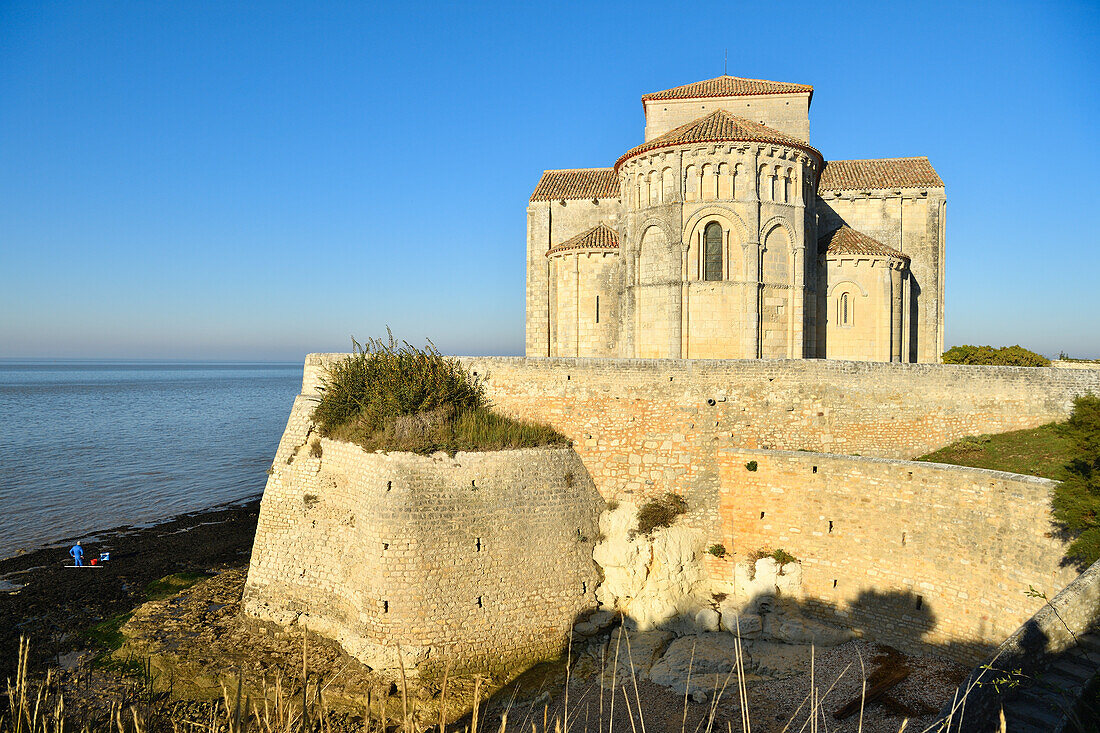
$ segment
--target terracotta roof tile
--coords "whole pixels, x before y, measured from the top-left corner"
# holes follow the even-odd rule
[[[944,187],[944,183],[932,166],[927,157],[908,157],[904,158],[828,161],[819,182],[819,190],[845,190],[914,187]]]
[[[618,233],[605,223],[601,223],[581,233],[550,249],[546,253],[547,257],[566,251],[579,250],[617,250],[619,246]]]
[[[821,159],[821,153],[803,141],[762,124],[719,109],[691,122],[687,123],[630,150],[617,160],[615,170],[627,159],[650,150],[676,145],[703,142],[743,141],[774,143],[802,149]]]
[[[567,199],[618,198],[620,184],[613,168],[590,168],[579,169],[548,170],[544,172],[529,201],[551,201]]]
[[[877,240],[846,225],[845,225],[822,237],[818,240],[819,252],[823,251],[828,255],[838,255],[842,254],[884,256],[910,261],[909,256],[882,243]]]
[[[692,83],[666,90],[646,94],[642,96],[643,102],[653,100],[703,98],[733,96],[750,96],[771,94],[808,93],[812,95],[813,87],[809,85],[743,78],[730,76],[721,76],[716,78]]]

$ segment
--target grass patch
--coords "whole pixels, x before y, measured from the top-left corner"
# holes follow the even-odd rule
[[[1065,477],[1065,467],[1072,458],[1072,442],[1059,423],[1051,423],[1036,428],[993,435],[973,436],[965,438],[914,460],[996,470],[1060,480]]]
[[[395,340],[390,333],[388,340],[370,339],[364,345],[353,340],[354,354],[330,366],[322,381],[321,398],[311,417],[325,437],[360,445],[367,450],[400,451],[428,454],[438,451],[488,451],[570,444],[567,438],[548,426],[506,417],[492,412],[481,378],[468,372],[456,358],[444,356],[429,342],[423,350]]]
[[[148,601],[162,600],[190,587],[212,576],[205,573],[195,572],[182,572],[167,576],[146,585],[145,594]]]
[[[103,651],[102,657],[108,655],[121,648],[125,640],[124,636],[121,631],[122,626],[131,618],[133,611],[118,614],[96,624],[83,633],[89,643]]]

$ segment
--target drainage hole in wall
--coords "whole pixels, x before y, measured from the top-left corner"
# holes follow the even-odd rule
[[[477,538],[475,544],[477,553],[481,551],[482,547],[481,539]]]
[[[812,469],[812,473],[815,474],[818,472],[818,468],[817,466],[813,466]]]
[[[479,596],[476,602],[478,607],[481,608],[483,607],[483,597]]]
[[[707,402],[707,405],[712,407],[716,405],[716,400],[712,398],[708,398],[706,402]]]
[[[832,586],[833,588],[837,588],[837,585],[838,583],[837,579],[833,579]]]
[[[828,533],[832,533],[833,529],[833,521],[829,519],[828,524]]]
[[[567,375],[567,381],[570,381],[571,379],[571,375]]]
[[[387,481],[386,491],[390,491],[392,488],[392,481]]]
[[[382,545],[383,551],[387,551],[389,548],[389,543],[383,542]]]
[[[389,604],[388,600],[383,600],[382,605],[383,603],[383,613],[388,613],[389,609]]]
[[[765,513],[766,512],[762,511],[760,513],[760,519],[764,519],[765,515]]]
[[[477,488],[475,480],[471,480],[471,489],[473,490],[477,490]]]
[[[915,605],[916,609],[921,609],[923,606],[923,598],[920,594],[916,598],[916,603]]]
[[[587,585],[586,581],[581,583],[582,591],[582,595],[586,595],[587,593]]]

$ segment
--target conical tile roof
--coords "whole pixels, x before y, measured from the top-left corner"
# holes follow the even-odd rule
[[[601,223],[581,233],[550,249],[546,253],[547,257],[566,251],[579,250],[617,250],[619,246],[618,233],[605,223]]]
[[[820,152],[803,141],[760,123],[718,109],[700,118],[672,130],[630,150],[618,159],[615,166],[616,171],[625,160],[650,150],[677,145],[704,142],[748,141],[780,144],[801,149],[822,160]]]
[[[819,252],[824,251],[826,255],[838,255],[842,254],[892,257],[898,259],[909,261],[909,256],[882,243],[877,240],[846,225],[842,226],[819,239]]]

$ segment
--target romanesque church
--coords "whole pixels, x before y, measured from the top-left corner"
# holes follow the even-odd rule
[[[644,95],[645,142],[621,154],[612,167],[544,171],[527,208],[526,354],[530,356],[740,359],[822,358],[906,362],[937,362],[943,350],[944,327],[945,185],[926,157],[827,161],[810,143],[809,114],[814,89],[807,85],[723,76]]]

